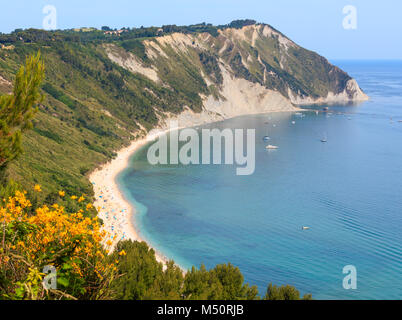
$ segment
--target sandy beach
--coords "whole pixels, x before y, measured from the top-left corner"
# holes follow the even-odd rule
[[[89,179],[93,186],[95,195],[95,200],[94,205],[98,210],[98,217],[102,219],[104,223],[103,228],[108,234],[108,238],[104,241],[112,240],[112,249],[121,240],[146,241],[139,236],[132,222],[132,218],[136,213],[136,209],[123,196],[118,187],[116,180],[117,175],[128,166],[128,162],[133,153],[148,142],[151,138],[147,137],[133,142],[127,147],[120,150],[116,158],[92,172]],[[166,265],[168,259],[154,249],[157,261]]]

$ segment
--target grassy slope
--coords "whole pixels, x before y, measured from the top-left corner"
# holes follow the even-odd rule
[[[84,45],[73,43],[48,43],[44,44],[17,44],[15,50],[8,51],[0,50],[0,75],[11,81],[19,66],[27,55],[40,49],[46,66],[46,79],[42,90],[46,97],[35,118],[35,129],[26,134],[23,141],[24,153],[9,169],[10,177],[21,183],[28,189],[37,183],[41,184],[45,195],[53,196],[62,188],[72,194],[82,193],[92,194],[92,189],[86,176],[96,165],[109,159],[115,155],[114,151],[120,148],[138,135],[144,134],[138,125],[151,129],[157,122],[154,107],[162,111],[180,112],[185,104],[197,111],[201,111],[201,101],[197,92],[207,93],[208,89],[197,68],[189,62],[195,57],[180,57],[170,49],[171,61],[160,61],[160,76],[171,88],[163,87],[138,74],[133,74],[111,62],[105,55],[101,45],[91,44]]]
[[[10,80],[12,75],[27,53],[41,49],[46,65],[46,81],[64,95],[58,100],[46,91],[46,98],[35,119],[35,129],[25,135],[23,145],[25,152],[10,168],[10,176],[23,184],[28,188],[35,183],[42,184],[45,193],[54,193],[62,187],[72,194],[83,192],[89,194],[93,193],[85,174],[97,163],[105,161],[113,156],[113,151],[119,148],[133,136],[129,133],[138,129],[134,122],[130,122],[124,111],[117,108],[118,100],[111,98],[113,89],[117,92],[116,88],[104,89],[98,80],[61,59],[55,48],[41,47],[34,45],[19,51],[18,47],[14,52],[7,52],[8,57],[4,56],[3,52],[0,53],[0,67],[3,75],[7,75]],[[117,118],[108,116],[104,105],[124,117]],[[96,70],[100,68],[94,64],[91,69]],[[83,52],[76,50],[77,55]]]

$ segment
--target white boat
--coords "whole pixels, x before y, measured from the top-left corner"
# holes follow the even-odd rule
[[[269,131],[267,127],[267,136],[266,134],[263,138],[264,141],[266,141],[270,140],[270,138],[268,134],[269,134],[268,130]]]
[[[320,140],[322,141],[320,142],[326,143],[328,141],[326,140],[328,139],[324,138]]]
[[[292,121],[293,126],[296,122],[294,121]]]
[[[311,227],[304,226],[303,225],[302,230],[309,230],[310,228]]]
[[[274,149],[278,149],[278,146],[271,145],[267,145],[266,148],[267,149],[273,150]]]

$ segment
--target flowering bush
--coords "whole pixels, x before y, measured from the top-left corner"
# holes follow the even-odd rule
[[[82,208],[75,213],[67,214],[64,208],[58,204],[39,207],[34,214],[30,214],[31,203],[26,197],[26,192],[18,192],[14,196],[2,201],[6,204],[0,208],[0,299],[53,299],[57,298],[76,299],[106,299],[111,297],[109,286],[114,277],[118,261],[108,262],[106,250],[102,244],[106,234],[101,228],[98,218],[89,218],[82,214],[93,205],[84,203],[85,197],[74,197]],[[46,266],[52,266],[56,272],[57,288],[49,288],[45,285],[46,275],[44,271]],[[35,192],[41,192],[40,186],[35,186]],[[65,196],[64,192],[60,191],[60,196]]]

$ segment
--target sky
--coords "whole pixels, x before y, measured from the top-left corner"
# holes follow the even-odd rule
[[[168,24],[185,25],[203,22],[218,24],[225,24],[233,20],[247,18],[270,24],[303,47],[315,51],[329,59],[402,59],[402,1],[398,0],[250,0],[114,0],[15,0],[11,1],[1,0],[0,32],[8,33],[18,28],[43,28],[43,21],[46,16],[43,12],[44,6],[51,5],[56,9],[57,30],[81,27],[95,27],[108,26],[113,28],[149,26],[159,26]],[[351,5],[356,15],[350,9]]]

